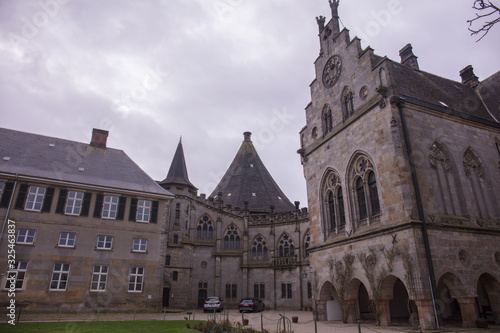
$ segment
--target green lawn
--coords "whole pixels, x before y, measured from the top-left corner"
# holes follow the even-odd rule
[[[44,333],[48,332],[55,333],[112,333],[132,332],[143,333],[156,332],[183,333],[192,333],[197,332],[187,328],[186,324],[188,321],[184,320],[168,320],[166,321],[108,321],[70,322],[23,322],[12,325],[5,323],[0,323],[0,332],[5,333],[12,332],[21,333]],[[197,321],[189,321],[193,323]]]

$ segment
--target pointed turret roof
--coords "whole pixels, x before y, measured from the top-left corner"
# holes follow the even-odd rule
[[[216,198],[219,192],[223,192],[221,198],[225,204],[229,204],[243,208],[246,200],[248,203],[248,209],[251,211],[269,211],[272,204],[276,212],[285,212],[292,211],[296,208],[283,193],[270,174],[259,157],[251,140],[251,132],[244,132],[244,140],[241,146],[229,168],[216,188],[209,197]]]
[[[197,191],[197,189],[189,180],[183,150],[182,144],[182,140],[180,139],[169,170],[167,176],[164,180],[159,183],[161,185],[167,185],[172,184],[179,185],[183,185],[194,191]]]

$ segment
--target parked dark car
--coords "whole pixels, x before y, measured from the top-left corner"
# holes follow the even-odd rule
[[[217,312],[221,312],[224,308],[222,299],[216,296],[211,296],[204,300],[204,312],[212,312],[216,311]]]
[[[265,306],[261,299],[257,298],[244,298],[240,301],[239,306],[239,310],[241,314],[243,311],[258,312],[263,311],[265,307]]]

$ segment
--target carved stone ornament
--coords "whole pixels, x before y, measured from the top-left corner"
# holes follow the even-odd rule
[[[367,158],[363,157],[359,157],[356,162],[355,167],[356,173],[361,176],[365,174],[367,170],[368,169],[373,167],[371,163]]]
[[[330,57],[325,66],[323,72],[323,84],[327,87],[333,87],[333,86],[337,81],[341,73],[341,58],[337,55],[333,55],[335,56]]]
[[[447,171],[447,172],[451,170],[451,163],[449,158],[443,147],[443,146],[440,142],[436,141],[431,146],[429,155],[431,168],[432,167],[437,169],[438,163],[441,163],[445,171]]]
[[[464,250],[460,250],[458,254],[458,258],[461,263],[466,266],[467,266],[469,262],[470,256],[468,252]]]
[[[471,168],[481,179],[483,176],[483,169],[481,163],[475,154],[469,149],[468,148],[464,155],[464,159],[463,163],[465,172],[468,177],[472,176],[471,175]]]

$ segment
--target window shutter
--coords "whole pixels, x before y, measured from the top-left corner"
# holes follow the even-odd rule
[[[90,207],[90,204],[92,193],[89,192],[85,192],[84,195],[82,207],[80,214],[80,216],[88,216]]]
[[[126,202],[127,198],[123,196],[118,198],[120,199],[119,200],[117,214],[116,219],[119,220],[123,220],[124,218],[124,214]]]
[[[14,208],[17,209],[24,209],[24,203],[26,198],[28,187],[28,185],[26,184],[21,184],[20,187]]]
[[[64,214],[64,209],[66,201],[67,193],[68,191],[64,189],[61,189],[59,193],[59,195],[55,212],[59,214]]]
[[[0,207],[8,207],[12,195],[14,183],[10,182],[6,182],[4,187],[0,203]]]
[[[131,201],[130,209],[129,214],[129,221],[136,221],[136,215],[138,199],[136,198],[132,198]]]
[[[150,219],[150,223],[157,223],[158,209],[158,201],[153,201],[152,204],[151,215]]]
[[[51,207],[54,194],[54,188],[48,187],[50,188],[46,188],[46,191],[41,212],[50,212]]]
[[[102,213],[103,197],[104,197],[103,194],[97,194],[96,201],[95,203],[93,217],[98,218],[100,218]]]

